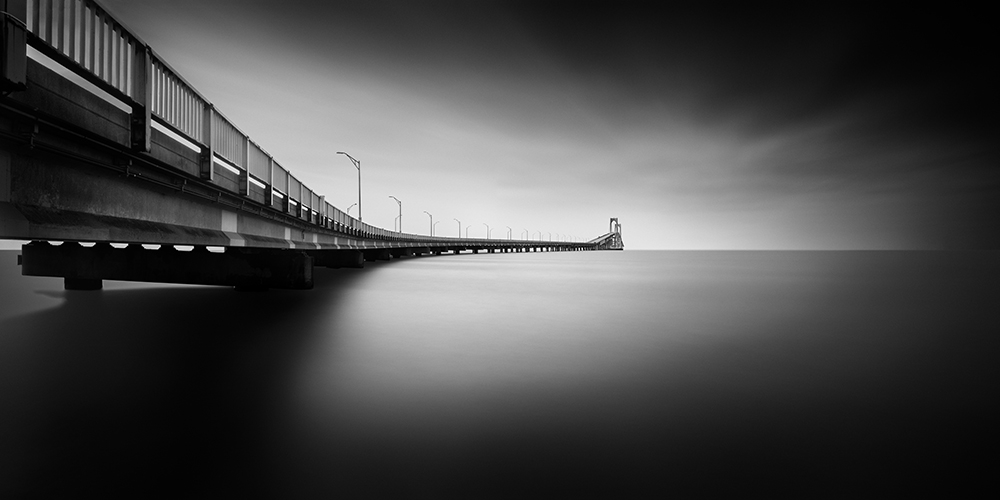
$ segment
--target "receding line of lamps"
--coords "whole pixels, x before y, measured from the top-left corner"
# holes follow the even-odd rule
[[[358,220],[363,221],[362,217],[361,192],[361,162],[345,152],[337,152],[337,154],[341,154],[347,156],[352,162],[358,171],[358,203],[359,211]]]
[[[429,221],[430,231],[430,236],[433,236],[433,217],[429,212],[425,211],[422,211],[430,217],[430,223]]]
[[[462,234],[462,230],[461,223],[457,218],[453,218],[458,224],[458,238],[461,238]]]
[[[401,201],[397,198],[395,196],[389,195],[389,198],[391,198],[396,201],[399,207],[399,214],[397,218],[399,222],[399,227],[398,232],[402,233],[402,220],[401,205]]]

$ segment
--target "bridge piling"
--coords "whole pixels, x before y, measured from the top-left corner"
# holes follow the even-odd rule
[[[367,258],[367,254],[357,250],[319,250],[306,252],[314,259],[314,266],[318,266],[330,268],[363,268],[365,260],[373,260]]]
[[[134,244],[120,250],[106,243],[86,247],[74,242],[66,242],[58,246],[36,241],[22,246],[22,275],[35,276],[63,277],[67,289],[100,289],[100,282],[105,279],[125,281],[155,282],[231,286],[254,289],[278,288],[291,289],[311,289],[313,285],[313,258],[302,251],[228,248],[223,254],[204,251],[180,251],[167,244],[156,250],[148,250]]]
[[[409,256],[414,254],[409,248],[395,248],[390,250],[390,255],[394,258],[399,258]]]
[[[364,256],[364,260],[369,262],[374,261],[386,261],[390,260],[391,255],[389,249],[369,249],[363,251]]]

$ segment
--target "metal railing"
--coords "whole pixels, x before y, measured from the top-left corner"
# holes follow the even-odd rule
[[[207,104],[203,98],[192,88],[172,71],[167,65],[154,56],[151,63],[152,75],[151,90],[152,94],[151,105],[151,110],[154,116],[197,143],[204,143],[204,117]]]
[[[134,97],[131,76],[135,69],[134,53],[137,46],[142,45],[125,27],[110,16],[107,11],[95,2],[80,0],[27,0],[27,26],[32,33],[71,60],[125,96]]]

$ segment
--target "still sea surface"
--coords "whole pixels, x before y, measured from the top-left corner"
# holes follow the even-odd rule
[[[133,497],[351,498],[418,497],[476,498],[791,497],[891,497],[922,493],[982,493],[994,499],[1000,320],[1000,252],[729,252],[643,251],[464,255],[411,258],[340,270],[317,269],[312,291],[237,292],[229,288],[110,282],[100,292],[64,291],[61,279],[20,276],[15,251],[0,252],[0,498],[79,496],[86,492]]]

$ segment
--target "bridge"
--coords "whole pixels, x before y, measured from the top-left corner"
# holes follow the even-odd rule
[[[221,285],[249,288],[312,288],[312,267],[363,267],[364,262],[428,254],[622,250],[621,225],[612,217],[607,233],[586,242],[457,238],[416,235],[372,226],[335,208],[229,120],[147,44],[94,0],[0,0],[3,17],[0,63],[0,239],[27,240],[18,259],[23,275],[63,277],[66,289],[100,289],[103,279]]]

